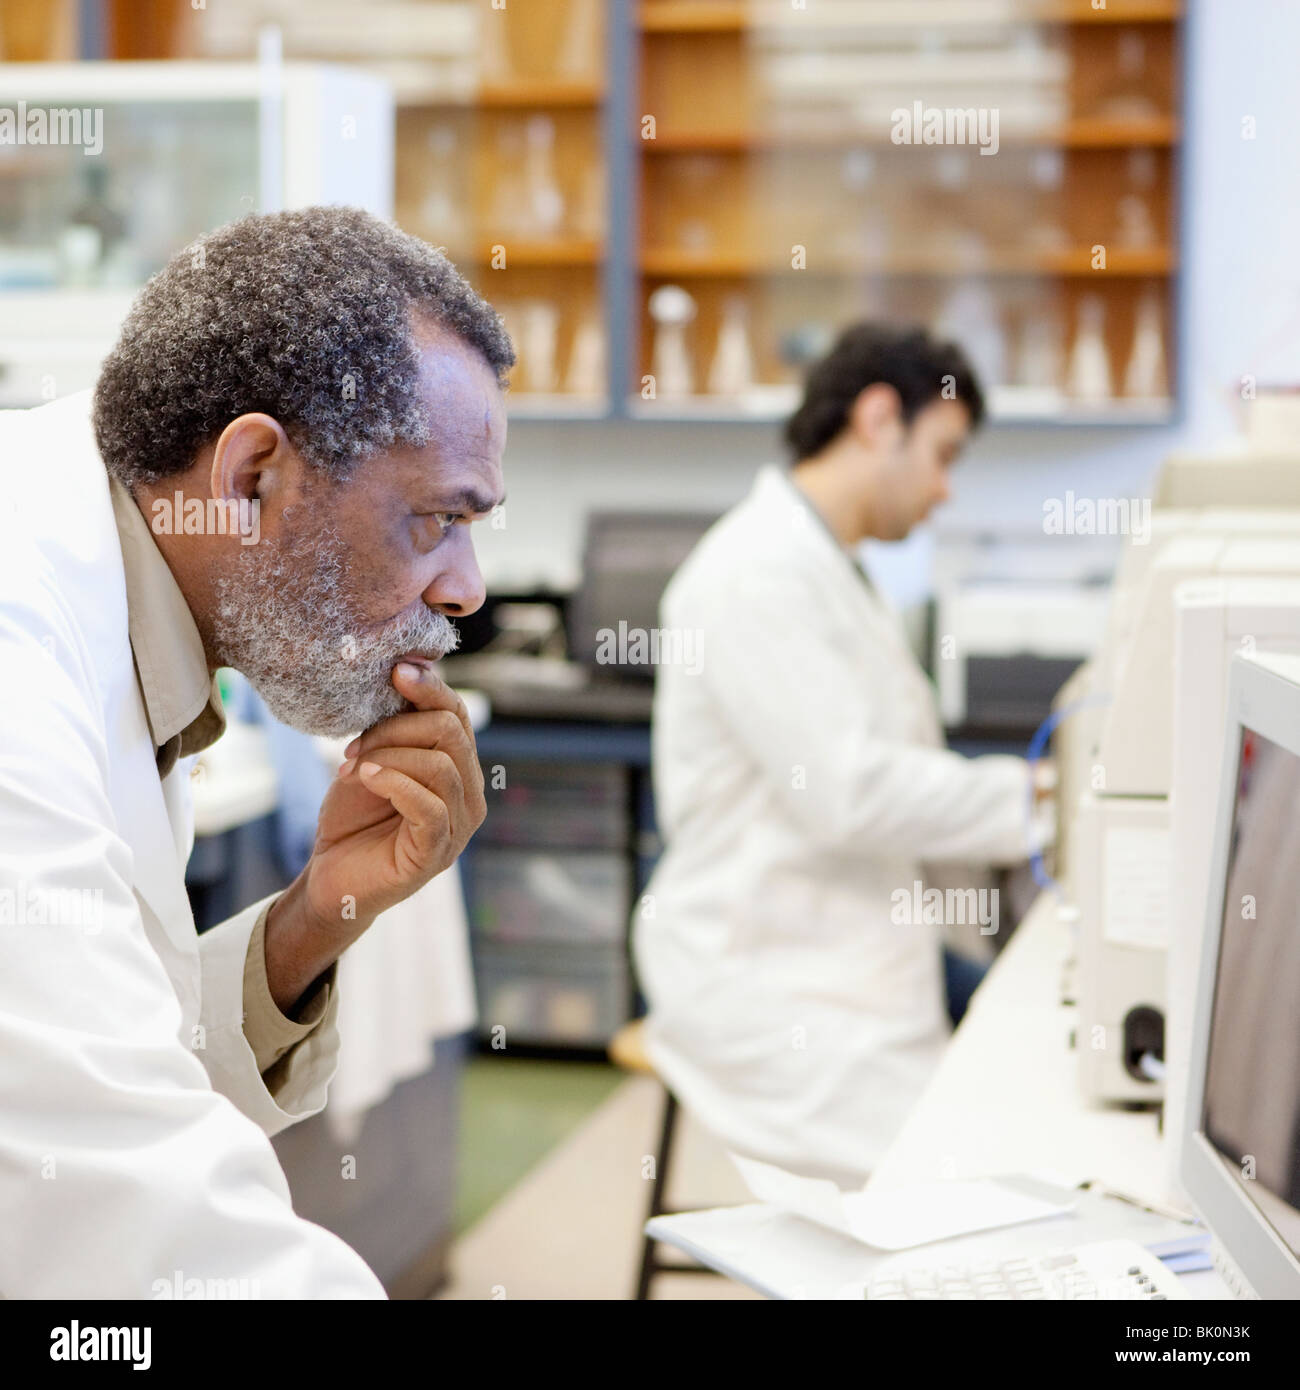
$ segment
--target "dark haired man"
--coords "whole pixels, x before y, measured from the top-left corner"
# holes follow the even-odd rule
[[[8,480],[0,521],[0,1027],[0,1296],[151,1297],[181,1281],[269,1298],[383,1296],[366,1264],[333,1235],[296,1217],[268,1136],[323,1107],[338,1051],[334,962],[374,921],[452,863],[484,816],[483,782],[465,708],[433,668],[456,641],[450,618],[475,611],[484,597],[468,528],[502,501],[503,377],[514,356],[499,319],[440,253],[367,214],[340,207],[244,218],[179,253],[140,293],[94,390],[7,418],[0,427]],[[312,860],[288,890],[197,937],[182,880],[193,831],[188,768],[225,726],[214,673],[223,664],[241,669],[281,721],[312,733],[364,732],[324,800]]]
[[[663,626],[700,631],[698,673],[667,665],[658,671],[653,735],[656,802],[667,846],[634,923],[637,964],[650,1005],[649,1049],[658,1070],[686,1106],[734,1151],[859,1187],[931,1074],[948,1034],[938,924],[913,918],[924,860],[1014,862],[1026,856],[1027,767],[1015,757],[966,759],[944,749],[933,694],[897,619],[857,563],[852,549],[867,538],[900,540],[947,496],[947,474],[984,410],[979,389],[962,353],[921,333],[868,324],[849,329],[810,373],[803,402],[786,427],[793,467],[763,469],[748,497],[714,526],[673,579],[663,600]]]

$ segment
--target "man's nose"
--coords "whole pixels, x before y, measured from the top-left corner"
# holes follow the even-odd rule
[[[472,546],[467,544],[448,567],[440,571],[422,595],[426,604],[450,617],[464,616],[474,613],[483,605],[486,597],[485,585]]]

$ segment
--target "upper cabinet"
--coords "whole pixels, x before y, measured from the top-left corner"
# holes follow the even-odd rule
[[[505,317],[519,352],[509,394],[512,414],[668,418],[775,418],[792,407],[804,369],[844,323],[869,315],[922,323],[963,343],[983,378],[994,419],[1054,422],[1166,422],[1175,410],[1182,0],[366,0],[222,0],[197,10],[181,0],[107,0],[103,43],[115,58],[168,56],[246,72],[257,49],[379,84],[390,94],[391,135],[342,142],[352,111],[347,98],[295,103],[283,144],[266,145],[265,105],[225,102],[221,77],[177,75],[184,99],[161,105],[155,94],[121,118],[120,168],[107,174],[70,158],[0,150],[0,222],[15,235],[0,277],[82,276],[92,239],[74,228],[99,221],[105,244],[96,275],[133,285],[163,251],[248,206],[271,206],[264,189],[282,181],[281,203],[340,200],[367,181],[385,181],[384,195],[357,197],[447,252]],[[40,25],[21,4],[0,0],[0,40],[27,57],[67,50],[73,6],[53,4]],[[11,67],[4,97],[22,95]],[[36,172],[57,195],[33,193]],[[108,253],[118,216],[127,229]]]
[[[276,28],[287,57],[345,62],[388,81],[396,102],[394,208],[397,224],[444,250],[501,313],[518,347],[519,361],[511,380],[511,414],[605,415],[610,409],[608,342],[610,325],[601,268],[607,251],[609,189],[604,155],[607,85],[606,20],[615,7],[600,0],[376,0],[360,6],[348,0],[224,0],[185,22],[186,43],[207,57],[249,54],[268,25]]]
[[[609,191],[604,151],[606,5],[600,0],[517,0],[499,8],[485,0],[475,7],[474,89],[464,98],[412,91],[400,102],[397,130],[397,217],[400,225],[445,249],[503,315],[520,355],[511,380],[511,413],[605,414],[609,408],[608,341],[610,329],[601,272],[607,249]]]
[[[846,320],[875,315],[923,323],[965,345],[988,389],[992,414],[999,419],[1159,421],[1173,408],[1180,6],[1170,0],[1035,3],[995,0],[812,0],[805,4],[646,0],[637,8],[640,89],[631,137],[640,175],[636,369],[627,386],[635,412],[648,415],[766,416],[790,408],[804,366]]]
[[[314,64],[280,63],[272,52],[260,63],[145,61],[0,63],[0,136],[0,188],[0,407],[26,407],[91,386],[137,291],[169,258],[205,232],[246,214],[337,201],[392,215],[392,108],[387,86],[367,74]]]

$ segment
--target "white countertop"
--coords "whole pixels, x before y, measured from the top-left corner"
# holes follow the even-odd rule
[[[873,1175],[870,1187],[894,1187],[1014,1173],[1053,1175],[1065,1187],[1089,1179],[1145,1201],[1165,1202],[1163,1143],[1154,1112],[1091,1105],[1082,1098],[1077,1081],[1075,1054],[1069,1043],[1076,1010],[1061,1003],[1063,973],[1073,945],[1050,894],[1042,894],[989,972],[932,1080]],[[841,1297],[881,1259],[880,1252],[772,1207],[752,1205],[657,1218],[654,1233],[706,1264],[774,1297]],[[1228,1294],[1213,1270],[1183,1276],[1193,1298],[1224,1298]],[[1110,1222],[1122,1224],[1127,1210],[1136,1229],[1105,1231],[1103,1235],[1130,1234],[1156,1218],[1124,1203],[1107,1203]],[[997,1234],[1000,1242],[1051,1240],[1030,1226]],[[1101,1238],[1097,1232],[1080,1231],[1071,1241]]]
[[[1068,1043],[1077,1011],[1060,1003],[1063,973],[1072,948],[1069,929],[1058,917],[1052,894],[1043,892],[991,969],[930,1083],[871,1178],[872,1187],[1048,1169],[1074,1181],[1094,1179],[1151,1201],[1165,1196],[1162,1144],[1155,1112],[1089,1105],[1081,1096],[1076,1076],[1076,1055]]]

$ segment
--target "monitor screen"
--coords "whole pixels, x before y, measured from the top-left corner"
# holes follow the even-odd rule
[[[572,660],[590,666],[612,667],[620,674],[652,680],[656,667],[630,653],[629,639],[635,634],[649,634],[658,627],[660,602],[667,583],[717,517],[713,513],[594,513],[588,516],[582,581],[569,606],[569,653]],[[607,659],[611,651],[619,658],[611,664]]]
[[[1242,732],[1203,1103],[1203,1131],[1246,1196],[1292,1252],[1300,1258],[1300,813],[1300,757],[1248,728]]]

